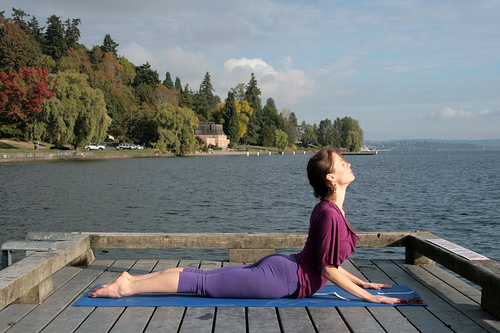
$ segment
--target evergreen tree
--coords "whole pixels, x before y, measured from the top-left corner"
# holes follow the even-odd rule
[[[56,61],[60,59],[64,54],[68,47],[67,45],[67,41],[65,37],[65,31],[64,26],[59,16],[53,15],[47,19],[47,26],[44,37],[45,44],[43,46],[44,52],[50,56]]]
[[[249,104],[254,111],[248,122],[247,129],[244,139],[246,143],[254,145],[258,145],[262,144],[263,117],[262,110],[260,95],[261,93],[260,89],[257,86],[257,81],[255,78],[254,73],[252,73],[249,83],[245,92],[245,99]]]
[[[216,109],[216,105],[220,103],[220,99],[212,93],[216,90],[212,86],[210,75],[208,71],[200,85],[199,93],[203,95],[204,96],[210,110]],[[234,98],[234,93],[233,96]]]
[[[117,55],[117,47],[120,45],[114,41],[109,34],[106,34],[104,38],[103,43],[101,47],[101,49],[103,53],[110,52],[116,57]]]
[[[147,61],[147,63],[136,67],[136,75],[134,79],[133,85],[135,86],[139,86],[142,84],[155,88],[160,82],[158,73],[154,70],[152,70],[150,65]]]
[[[222,111],[224,121],[223,128],[226,135],[228,135],[229,139],[232,143],[236,143],[240,140],[239,133],[239,115],[236,108],[235,99],[233,92],[229,92],[226,100],[225,101],[225,105]]]
[[[334,128],[330,119],[325,119],[320,122],[317,134],[318,138],[318,142],[321,146],[325,146],[338,147],[335,142]]]
[[[176,77],[175,82],[175,88],[177,91],[181,91],[182,90],[182,86],[181,81],[179,77]]]
[[[167,71],[166,73],[166,77],[164,81],[163,80],[163,85],[167,87],[169,89],[173,90],[174,88],[174,84],[171,78],[171,76],[170,72]],[[182,92],[182,89],[181,90]]]
[[[70,19],[66,20],[65,25],[65,33],[66,47],[69,48],[74,47],[76,46],[81,35],[78,26],[81,22],[82,21],[79,18],[75,19],[70,20]]]

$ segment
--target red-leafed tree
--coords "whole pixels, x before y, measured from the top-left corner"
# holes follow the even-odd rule
[[[23,67],[17,73],[10,70],[7,72],[0,72],[0,134],[21,134],[25,136],[30,133],[34,124],[36,116],[42,111],[42,103],[56,95],[50,90],[47,80],[49,73],[47,69]]]

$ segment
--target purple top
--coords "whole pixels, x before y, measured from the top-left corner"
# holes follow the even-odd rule
[[[321,268],[331,265],[338,267],[343,263],[345,259],[355,251],[355,247],[359,238],[336,205],[329,201],[321,201],[315,207],[311,215],[308,236],[304,247],[301,252],[293,255],[296,259],[298,264],[298,274],[300,285],[300,289],[297,298],[302,298],[309,297],[324,286],[328,280],[321,275]]]

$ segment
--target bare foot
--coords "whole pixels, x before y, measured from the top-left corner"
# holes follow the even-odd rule
[[[133,281],[133,277],[127,272],[123,272],[116,280],[109,284],[103,285],[93,290],[89,295],[89,297],[99,297],[118,298],[131,295],[130,286],[131,282]]]

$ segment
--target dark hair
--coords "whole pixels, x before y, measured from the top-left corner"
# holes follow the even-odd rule
[[[326,147],[328,148],[323,148],[312,157],[310,159],[307,166],[307,173],[310,185],[313,187],[314,192],[314,196],[323,200],[333,195],[336,189],[326,178],[327,175],[334,172],[334,164],[333,153],[340,155],[340,152],[336,149]]]

